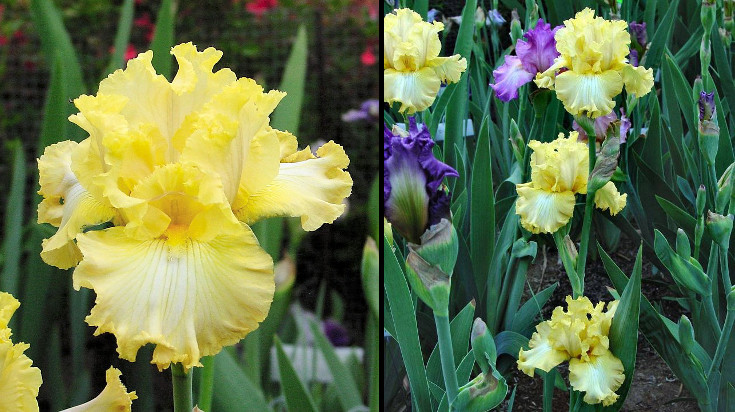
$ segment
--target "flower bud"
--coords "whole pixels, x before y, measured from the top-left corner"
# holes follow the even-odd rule
[[[692,349],[695,341],[693,328],[690,321],[686,315],[682,315],[678,323],[679,341],[682,347],[687,355],[691,354]]]
[[[379,252],[376,243],[371,237],[367,237],[363,252],[361,267],[361,274],[363,289],[367,302],[372,313],[378,316],[380,308],[376,306],[380,295],[380,265]]]
[[[702,0],[700,15],[701,23],[705,33],[709,34],[711,31],[715,20],[716,8],[716,0]]]
[[[526,147],[525,142],[514,119],[511,119],[510,130],[510,138],[509,138],[514,156],[519,164],[522,164]]]
[[[733,226],[733,215],[729,215],[725,216],[708,211],[706,225],[711,237],[717,243],[719,247],[725,250],[729,247],[729,241]]]
[[[699,117],[700,121],[709,120],[716,120],[716,107],[714,99],[714,92],[707,93],[701,90],[700,95],[698,102],[699,112]]]
[[[714,98],[714,92],[707,93],[702,91],[698,100],[699,112],[699,143],[700,151],[709,165],[713,165],[716,157],[719,145],[719,127],[717,123],[716,112],[716,108]]]
[[[716,200],[716,209],[718,213],[724,213],[726,207],[733,193],[734,195],[732,185],[733,181],[732,177],[733,173],[733,168],[735,167],[735,163],[732,163],[725,171],[722,175],[718,181],[718,190]]]
[[[603,143],[601,149],[600,154],[597,158],[592,172],[589,178],[588,191],[593,193],[609,182],[611,177],[617,167],[617,161],[620,149],[620,122],[616,121],[607,129],[607,137]]]
[[[493,337],[487,329],[487,326],[481,318],[476,318],[473,324],[471,336],[471,344],[475,359],[482,370],[483,374],[488,374],[491,370],[491,365],[494,370],[496,361],[497,353],[495,343]]]
[[[578,258],[578,252],[574,243],[568,234],[564,238],[564,245],[568,252],[570,257],[572,261],[576,266],[577,256]]]
[[[696,206],[696,208],[697,216],[701,216],[704,212],[704,210],[706,203],[706,189],[704,185],[700,185],[698,189],[695,202]]]
[[[631,39],[635,41],[640,46],[641,50],[645,50],[647,43],[647,38],[646,23],[644,22],[638,23],[634,21],[629,23],[629,27],[630,31]]]
[[[424,303],[431,307],[435,314],[442,316],[448,316],[448,308],[451,277],[458,254],[458,240],[456,231],[448,219],[443,219],[437,224],[432,226],[421,236],[420,245],[408,243],[409,252],[406,261],[406,273],[413,290]]]
[[[517,10],[513,9],[512,12],[512,19],[510,25],[510,34],[513,46],[515,45],[518,39],[519,39],[523,36],[523,32]]]
[[[664,236],[657,229],[655,232],[654,249],[656,254],[664,265],[669,271],[677,284],[703,296],[711,296],[711,281],[699,265],[695,264],[696,260],[692,258],[688,259],[683,258],[672,250]]]
[[[676,244],[676,250],[678,255],[685,259],[691,258],[691,248],[690,243],[688,237],[683,229],[679,228],[677,231]]]
[[[388,241],[388,242],[392,247],[394,245],[394,241],[391,223],[384,217],[384,236]]]
[[[499,405],[507,395],[508,387],[506,382],[502,375],[493,369],[493,374],[485,373],[481,373],[473,379],[467,384],[461,387],[458,395],[454,402],[451,406],[451,410],[457,411],[476,412],[483,412],[491,410]]]
[[[491,9],[488,13],[485,23],[487,25],[498,28],[507,22],[506,21],[497,9]]]

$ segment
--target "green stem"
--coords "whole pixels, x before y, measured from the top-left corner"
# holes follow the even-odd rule
[[[458,385],[454,360],[450,329],[450,325],[448,316],[444,316],[434,313],[435,322],[437,331],[439,350],[448,403],[450,408],[456,398],[458,393]]]
[[[544,376],[543,397],[543,412],[552,412],[553,402],[554,383],[556,375],[556,369],[552,369]]]
[[[588,189],[586,196],[585,206],[579,252],[577,259],[576,271],[580,289],[580,295],[583,294],[584,286],[585,268],[588,251],[589,242],[594,203],[595,191]],[[589,175],[591,175],[596,161],[596,137],[593,133],[588,135],[589,161]]]
[[[554,232],[553,237],[559,254],[571,285],[573,292],[573,298],[576,298],[582,295],[582,291],[580,287],[579,281],[574,268],[574,263],[569,254],[563,239],[561,236],[561,229]]]
[[[728,248],[721,248],[720,253],[721,271],[725,294],[729,293],[732,287],[728,266]],[[718,280],[714,279],[712,280],[716,282]]]
[[[179,363],[171,364],[173,390],[174,412],[189,412],[193,409],[192,400],[192,373],[187,373],[184,369],[183,365]]]
[[[199,395],[197,403],[200,409],[207,412],[211,410],[213,392],[214,376],[214,357],[212,356],[202,357],[201,361],[203,365],[199,387]]]
[[[719,370],[721,362],[723,358],[727,344],[728,344],[731,330],[735,321],[735,317],[732,310],[728,310],[726,315],[724,327],[721,335],[720,336],[713,360],[708,372],[707,375],[708,381],[714,370]]]

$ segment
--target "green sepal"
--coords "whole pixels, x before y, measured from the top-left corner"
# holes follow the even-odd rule
[[[691,256],[691,248],[689,239],[686,233],[683,229],[679,228],[677,231],[676,244],[676,250],[678,255],[685,259],[689,259]]]
[[[505,398],[508,391],[508,387],[506,382],[502,375],[493,368],[492,374],[481,373],[473,379],[467,384],[461,387],[458,395],[451,407],[452,411],[475,412],[485,412],[491,410],[500,404]]]
[[[707,217],[706,224],[709,234],[719,247],[726,251],[729,246],[730,237],[733,227],[733,215],[729,215],[725,216],[709,211]]]
[[[497,354],[494,338],[488,330],[484,321],[480,318],[476,318],[473,324],[471,336],[471,345],[476,360],[484,374],[489,373],[491,367],[495,369]]]
[[[523,159],[526,148],[526,144],[524,140],[514,119],[511,119],[510,128],[510,138],[509,138],[514,156],[519,164],[522,164]]]
[[[693,327],[690,320],[686,315],[682,315],[679,321],[678,326],[679,341],[684,351],[687,355],[691,355],[692,350],[694,343],[694,332]]]

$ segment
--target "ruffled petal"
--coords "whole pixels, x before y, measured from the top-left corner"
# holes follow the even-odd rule
[[[612,405],[617,400],[619,395],[614,392],[622,385],[625,378],[622,362],[617,358],[607,349],[602,355],[594,357],[589,361],[585,362],[575,358],[571,359],[569,363],[569,377],[570,383],[574,389],[586,392],[583,400],[589,404],[596,404],[601,402],[605,406]]]
[[[9,293],[4,292],[0,292],[0,329],[4,329],[7,328],[9,323],[12,316],[19,307],[20,303],[14,296]]]
[[[572,216],[575,203],[574,193],[570,191],[562,192],[549,192],[535,188],[528,184],[517,185],[518,199],[516,205],[516,212],[521,218],[521,225],[527,230],[535,234],[542,233],[553,233],[566,224]]]
[[[555,85],[557,96],[562,102],[568,112],[574,115],[586,115],[593,118],[609,114],[613,110],[615,103],[612,99],[622,91],[623,83],[622,76],[616,71],[611,70],[598,74],[579,74],[572,71],[567,71],[556,76]]]
[[[637,98],[646,95],[652,89],[654,82],[652,68],[647,69],[641,66],[635,67],[631,65],[625,65],[622,70],[622,78],[628,93],[635,94]]]
[[[441,84],[441,80],[433,68],[426,67],[414,72],[401,72],[391,69],[384,70],[384,101],[390,103],[401,103],[400,112],[410,114],[427,109],[433,102],[439,90]]]
[[[4,333],[0,333],[0,377],[0,411],[26,411],[31,412],[40,410],[36,399],[42,382],[41,370],[32,366],[32,360],[25,355],[24,351],[28,349],[30,345],[23,343],[13,344],[9,339],[3,338]]]
[[[607,182],[604,186],[596,191],[594,200],[596,207],[602,210],[609,210],[611,215],[615,215],[624,209],[626,204],[627,194],[620,194],[615,186],[613,182]]]
[[[536,326],[536,330],[529,341],[529,350],[520,350],[517,363],[518,368],[526,374],[533,377],[535,369],[539,369],[547,372],[562,362],[569,358],[565,351],[556,349],[554,343],[548,339],[551,332],[551,328],[548,322],[541,322]]]
[[[428,65],[433,68],[436,74],[441,80],[442,82],[449,83],[455,83],[459,81],[463,72],[467,69],[467,62],[465,58],[458,54],[447,57],[437,57],[431,60]]]
[[[520,59],[516,56],[506,55],[504,63],[497,69],[492,72],[496,83],[490,85],[495,92],[498,98],[502,101],[507,102],[518,97],[518,89],[533,79],[534,74],[529,72],[524,69]]]
[[[561,26],[557,26],[552,30],[550,25],[539,19],[535,27],[524,34],[523,39],[519,39],[516,43],[516,54],[520,59],[526,71],[533,74],[546,71],[554,62],[554,60],[559,54],[556,49],[556,42],[554,38],[555,34]]]
[[[232,206],[235,213],[240,220],[248,224],[266,217],[281,216],[301,217],[302,228],[308,231],[315,230],[323,224],[332,222],[343,213],[345,207],[342,202],[351,192],[352,180],[348,172],[344,170],[349,164],[349,160],[341,146],[331,141],[318,148],[316,157],[307,149],[293,154],[282,162],[277,176],[266,186],[254,193],[247,193],[239,207]]]
[[[152,360],[162,371],[173,362],[180,362],[187,369],[193,366],[201,366],[199,358],[218,353],[222,347],[236,343],[257,327],[268,313],[274,290],[273,264],[269,255],[259,247],[256,238],[244,225],[238,235],[219,236],[207,242],[188,239],[183,245],[171,245],[164,239],[140,241],[126,235],[124,228],[118,227],[79,235],[78,244],[85,258],[73,273],[74,288],[87,287],[96,292],[96,303],[86,320],[89,325],[97,327],[95,335],[108,332],[116,335],[120,357],[134,362],[138,348],[148,343],[156,344]]]
[[[43,195],[44,199],[39,206],[38,222],[58,225],[59,229],[54,235],[43,241],[41,256],[46,263],[64,269],[70,268],[78,263],[82,256],[74,242],[75,237],[86,228],[112,220],[116,213],[111,207],[93,196],[83,187],[71,169],[72,163],[72,154],[79,146],[76,142],[66,141],[46,147],[44,154],[38,160],[41,188],[38,193]]]
[[[81,405],[67,409],[61,412],[103,412],[107,411],[126,412],[130,412],[132,403],[137,397],[135,391],[129,392],[120,380],[121,372],[114,367],[110,367],[106,373],[106,385],[102,392],[95,398]]]

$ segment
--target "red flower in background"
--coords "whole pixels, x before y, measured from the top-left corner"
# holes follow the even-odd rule
[[[266,12],[278,6],[278,0],[253,0],[246,3],[246,10],[252,14],[259,18]]]
[[[128,45],[124,54],[124,61],[126,61],[126,62],[131,59],[136,57],[138,53],[134,46],[132,44],[128,44]]]
[[[146,31],[145,35],[146,41],[151,42],[155,31],[155,25],[152,21],[149,13],[142,13],[141,17],[134,19],[134,26],[138,28]]]
[[[377,63],[377,58],[374,51],[374,46],[371,44],[365,47],[365,49],[361,55],[360,58],[361,63],[365,66],[371,66]]]

